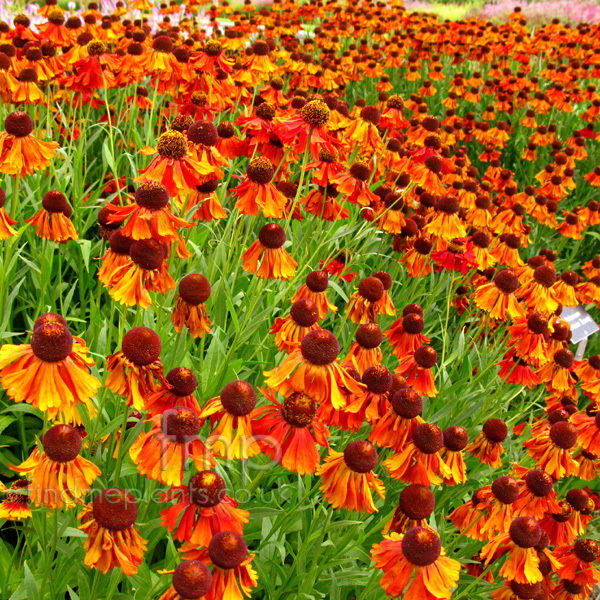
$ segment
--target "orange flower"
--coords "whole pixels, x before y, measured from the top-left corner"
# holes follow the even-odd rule
[[[30,482],[26,479],[19,479],[12,483],[8,491],[3,484],[0,485],[0,495],[4,497],[0,502],[0,518],[10,520],[22,520],[31,517],[29,488]]]
[[[201,422],[194,410],[185,406],[177,406],[149,419],[152,424],[150,431],[141,434],[135,441],[129,451],[129,455],[141,474],[145,474],[149,479],[156,480],[166,485],[181,486],[187,457],[192,459],[197,469],[201,470],[210,466],[214,466],[214,459],[198,435],[201,427]]]
[[[523,516],[513,520],[507,533],[496,536],[479,552],[487,565],[494,559],[499,551],[508,554],[508,558],[500,569],[499,574],[506,579],[521,584],[533,584],[543,581],[543,576],[540,570],[540,562],[535,547],[539,544],[543,532],[537,521],[531,517]]]
[[[302,341],[300,347],[287,356],[281,366],[269,371],[264,372],[266,385],[271,388],[286,396],[291,392],[302,392],[320,404],[326,403],[336,409],[346,406],[347,399],[341,388],[352,394],[360,395],[363,389],[337,361],[340,349],[339,343],[332,333],[323,329],[318,329],[307,334]]]
[[[600,412],[596,412],[593,416],[585,413],[577,413],[571,417],[571,422],[575,428],[577,433],[577,441],[586,452],[596,455],[600,455]]]
[[[565,393],[569,392],[576,395],[575,384],[576,380],[573,373],[574,367],[574,356],[572,352],[565,348],[555,351],[552,360],[547,362],[538,369],[537,374],[542,381],[546,382],[548,390]]]
[[[398,262],[404,265],[407,271],[408,277],[424,277],[428,275],[432,272],[432,268],[430,264],[430,256],[434,243],[425,237],[418,237],[414,242],[413,246],[400,258]]]
[[[385,535],[391,532],[400,534],[414,527],[428,527],[428,519],[435,509],[435,498],[431,490],[427,487],[420,484],[410,484],[401,491],[398,503],[391,520],[386,524],[382,533]]]
[[[139,306],[144,309],[151,305],[152,301],[149,291],[165,294],[168,290],[175,287],[175,282],[169,274],[164,247],[156,240],[152,238],[132,241],[129,251],[130,261],[115,269],[109,281],[108,293],[116,300],[126,306]]]
[[[384,574],[381,580],[381,585],[390,597],[399,597],[403,594],[404,600],[440,600],[449,598],[459,579],[460,563],[453,559],[446,557],[438,534],[430,528],[415,527],[408,530],[404,535],[393,532],[384,536],[384,541],[378,544],[374,544],[371,552],[376,568],[383,570]]]
[[[74,506],[83,495],[89,493],[93,482],[102,472],[91,462],[79,455],[82,445],[82,438],[76,429],[68,425],[59,424],[50,428],[41,438],[42,452],[35,448],[27,460],[17,466],[10,466],[13,470],[27,476],[31,479],[30,486],[31,501],[37,505],[43,505],[51,509],[60,508],[64,506]]]
[[[260,449],[254,444],[255,440],[252,435],[252,429],[251,414],[256,404],[256,393],[252,386],[244,381],[236,380],[225,385],[219,396],[210,400],[200,414],[201,420],[210,417],[212,429],[211,433],[207,440],[207,444],[211,451],[217,455],[229,459],[245,459],[259,453]]]
[[[0,172],[22,176],[29,175],[50,165],[51,159],[55,156],[58,144],[54,142],[45,142],[32,135],[34,127],[33,122],[27,113],[20,111],[15,111],[7,116],[4,123],[5,131],[0,133]]]
[[[255,409],[252,414],[252,433],[263,453],[275,460],[288,470],[303,475],[316,472],[320,462],[320,457],[317,445],[329,448],[328,438],[330,434],[327,428],[315,418],[317,411],[317,405],[313,399],[302,393],[295,392],[286,397],[281,405],[277,400],[274,393],[269,390],[261,390],[271,404],[268,406]]]
[[[342,172],[335,174],[330,177],[330,183],[335,184],[337,191],[345,196],[346,201],[364,206],[369,206],[374,204],[380,199],[374,193],[370,191],[368,182],[371,178],[372,170],[368,163],[357,159],[351,166],[348,173]]]
[[[241,535],[234,531],[221,531],[214,535],[207,548],[200,550],[184,550],[184,557],[201,561],[208,566],[214,565],[212,573],[212,586],[202,600],[242,600],[244,596],[250,599],[252,588],[257,586],[258,577],[251,564],[255,554],[248,554],[248,548]]]
[[[402,317],[397,319],[389,328],[385,333],[388,343],[392,346],[394,355],[401,358],[409,354],[413,354],[418,348],[429,343],[431,339],[427,336],[422,334],[424,328],[423,313],[422,308],[416,304],[409,304],[404,308]]]
[[[342,363],[343,365],[354,364],[358,369],[359,373],[363,373],[369,368],[380,364],[383,358],[383,354],[380,347],[383,340],[383,334],[378,326],[372,322],[359,326],[355,338],[346,357]]]
[[[442,461],[440,452],[443,446],[443,435],[441,429],[436,425],[424,422],[416,426],[413,431],[411,440],[399,451],[383,463],[392,478],[411,483],[419,483],[423,485],[441,485],[443,478],[451,477],[451,472],[448,466]]]
[[[545,470],[531,470],[525,475],[518,499],[514,504],[514,516],[530,516],[537,520],[542,519],[546,514],[553,513],[559,513],[561,509],[554,490],[552,477]]]
[[[600,554],[600,548],[595,540],[583,538],[579,538],[572,547],[564,545],[556,548],[554,553],[556,558],[563,564],[558,571],[558,576],[590,589],[600,581],[600,571],[594,565]]]
[[[437,352],[430,346],[422,345],[411,354],[402,357],[399,366],[396,367],[395,372],[405,377],[410,387],[422,395],[431,398],[437,396],[438,391],[435,385],[435,379],[432,370],[437,361]]]
[[[391,395],[391,405],[383,416],[377,421],[373,423],[369,440],[378,446],[385,448],[392,448],[397,452],[403,451],[408,441],[412,440],[412,435],[416,427],[424,422],[420,415],[423,408],[422,399],[418,393],[406,386]]]
[[[163,244],[168,244],[181,241],[176,229],[183,227],[190,228],[192,224],[173,215],[169,207],[169,197],[166,187],[160,183],[154,181],[150,181],[141,184],[135,192],[135,203],[123,206],[106,203],[109,212],[108,223],[123,223],[126,219],[127,222],[122,229],[122,234],[134,240],[148,239],[152,238]],[[183,252],[181,257],[186,256]]]
[[[346,412],[354,414],[357,422],[363,423],[366,417],[368,424],[373,425],[379,422],[382,417],[388,412],[389,404],[388,395],[392,388],[393,381],[391,372],[383,365],[374,365],[365,370],[362,377],[362,382],[366,387],[362,394],[356,396],[355,400],[344,408]]]
[[[30,344],[16,345],[5,344],[0,349],[0,381],[8,396],[16,402],[25,401],[48,415],[49,419],[56,419],[60,413],[70,422],[82,423],[77,408],[78,404],[83,403],[95,414],[94,406],[89,402],[101,385],[100,381],[90,374],[90,368],[95,364],[87,357],[88,349],[80,338],[73,337],[62,317],[54,313],[48,313],[38,318],[34,324]]]
[[[213,536],[222,531],[234,531],[241,535],[243,531],[244,524],[248,523],[248,512],[237,507],[237,503],[226,495],[226,486],[223,478],[214,471],[205,470],[196,473],[191,477],[189,485],[175,488],[166,493],[162,499],[163,502],[174,501],[173,505],[168,508],[161,510],[161,524],[167,528],[169,532],[174,532],[174,539],[184,542],[187,549],[208,546]]]
[[[264,157],[260,157],[252,159],[246,170],[246,177],[242,183],[234,189],[234,194],[238,199],[235,206],[243,213],[249,215],[257,215],[261,210],[265,217],[279,219],[283,218],[287,201],[284,195],[278,191],[272,181],[275,170],[269,159]]]
[[[578,433],[573,423],[566,421],[558,421],[549,428],[540,429],[538,434],[525,442],[525,446],[529,455],[531,456],[538,467],[545,470],[557,480],[577,473],[580,464],[571,456],[571,449],[577,445]]]
[[[164,384],[163,367],[159,357],[162,346],[159,336],[152,330],[146,327],[134,327],[123,336],[122,349],[116,353],[107,357],[107,371],[110,373],[106,381],[106,387],[115,393],[125,398],[128,406],[133,406],[137,410],[142,411],[150,395],[160,389],[159,384]]]
[[[36,228],[36,235],[43,239],[48,239],[60,243],[65,243],[70,240],[78,240],[78,235],[70,219],[72,213],[72,209],[67,200],[64,194],[59,191],[50,191],[43,196],[42,201],[42,209],[33,217],[25,221]]]
[[[116,230],[110,235],[109,242],[109,247],[104,256],[99,259],[103,261],[101,266],[98,270],[97,274],[99,281],[109,288],[117,271],[120,267],[127,265],[131,262],[129,253],[133,240],[123,235],[120,230]]]
[[[259,278],[288,280],[293,277],[297,263],[287,252],[283,247],[287,238],[284,229],[275,223],[270,223],[260,228],[259,239],[252,243],[242,256],[244,271],[256,274]],[[258,263],[262,260],[261,264],[259,268]]]
[[[444,482],[449,486],[463,484],[468,480],[463,452],[468,443],[468,435],[466,430],[460,426],[450,426],[443,431],[443,441],[444,447],[442,451],[442,458],[451,473],[444,477]]]
[[[216,220],[227,218],[227,213],[222,206],[216,193],[219,183],[219,179],[213,178],[205,181],[199,185],[190,193],[184,206],[183,213],[187,213],[191,210],[194,210],[192,217],[193,221],[209,222]]]
[[[188,597],[204,598],[211,588],[213,580],[211,571],[203,562],[196,560],[188,560],[180,563],[172,572],[168,571],[158,571],[162,575],[173,573],[172,584],[158,600],[181,600]]]
[[[78,516],[81,523],[79,527],[88,535],[84,545],[86,552],[84,563],[88,566],[99,570],[104,574],[116,567],[120,567],[125,575],[130,576],[135,574],[141,564],[146,548],[146,542],[139,534],[134,526],[138,513],[138,506],[131,493],[121,488],[112,487],[101,491],[96,497],[91,505],[87,505]]]
[[[573,524],[574,509],[566,500],[562,499],[558,501],[560,509],[555,513],[548,513],[540,520],[540,524],[547,534],[552,545],[572,544],[577,536],[577,532]]]
[[[318,468],[317,473],[322,482],[320,488],[326,500],[335,509],[343,508],[360,512],[365,511],[369,513],[377,512],[373,499],[372,492],[376,493],[380,498],[385,499],[385,489],[382,482],[373,471],[377,463],[378,457],[376,449],[368,441],[359,440],[349,443],[343,453],[331,449],[323,464]]]
[[[188,408],[199,414],[201,410],[195,397],[194,393],[197,387],[197,379],[190,369],[183,367],[176,367],[169,372],[158,390],[152,393],[148,396],[144,405],[144,410],[148,411],[149,415],[153,417],[178,406],[183,406]]]
[[[377,322],[377,315],[383,313],[385,308],[379,302],[384,296],[385,290],[384,286],[380,278],[374,276],[364,278],[359,284],[358,288],[350,297],[346,310],[350,321],[361,324]]]
[[[502,466],[501,455],[503,451],[502,443],[506,438],[508,434],[508,429],[504,421],[500,419],[490,419],[485,422],[482,430],[473,442],[466,447],[465,451],[476,457],[481,463],[490,465],[495,468]]]
[[[183,197],[200,184],[213,172],[212,166],[201,163],[195,159],[189,151],[187,138],[183,133],[171,130],[162,134],[158,140],[156,147],[158,154],[146,169],[141,170],[139,176],[133,180],[139,183],[154,182],[164,184],[170,197],[177,200]],[[142,153],[154,153],[153,149],[143,150]]]
[[[367,105],[362,108],[358,118],[351,123],[344,133],[345,137],[350,140],[352,145],[358,147],[359,154],[369,156],[383,149],[383,144],[377,127],[379,124],[382,116],[380,111],[374,106]]]
[[[206,334],[212,335],[211,322],[208,316],[207,309],[205,303],[211,295],[211,287],[206,277],[199,274],[187,274],[179,283],[175,306],[171,318],[173,324],[175,329],[178,333],[182,333],[184,325],[188,329],[192,337],[200,339]]]
[[[317,417],[318,421],[323,423],[328,426],[343,429],[341,430],[354,432],[360,430],[364,423],[364,415],[362,416],[346,411],[345,407],[337,409],[330,403],[326,403],[318,405]],[[352,365],[346,365],[343,368],[350,377],[361,385],[361,376],[357,369]],[[340,386],[340,392],[346,399],[346,406],[353,404],[357,396],[356,394],[347,390],[342,383]],[[363,388],[360,385],[361,393]]]
[[[17,222],[10,218],[5,208],[4,208],[6,200],[6,194],[4,190],[0,187],[0,240],[4,240],[17,234],[17,232],[12,226],[17,224]]]
[[[549,327],[548,318],[544,315],[536,312],[531,314],[527,317],[521,317],[515,320],[514,324],[507,327],[507,332],[510,336],[508,344],[515,352],[519,357],[529,364],[535,367],[539,367],[545,364],[549,361],[547,340],[549,336]]]
[[[319,318],[319,312],[315,303],[307,299],[303,299],[295,301],[290,309],[290,314],[284,317],[277,317],[270,331],[270,335],[275,335],[275,342],[279,350],[289,353],[299,347],[302,340],[306,334],[320,328],[317,322]]]
[[[333,314],[337,313],[337,307],[328,300],[327,293],[327,289],[329,284],[327,271],[312,271],[307,276],[305,282],[292,298],[292,303],[302,299],[307,299],[313,301],[317,306],[319,313],[319,320],[323,319],[330,310]]]
[[[449,241],[455,238],[461,238],[466,237],[466,230],[458,215],[460,208],[460,203],[455,197],[448,195],[444,195],[436,202],[433,216],[424,229],[424,233],[444,241]],[[445,249],[444,245],[438,240],[438,249],[441,250]]]
[[[489,313],[491,318],[499,320],[506,320],[509,318],[514,320],[523,315],[523,310],[519,304],[514,292],[519,288],[519,281],[515,272],[509,269],[502,269],[495,274],[493,282],[482,285],[476,289],[473,295],[473,301],[479,308]]]
[[[516,291],[517,298],[524,300],[527,307],[532,310],[543,314],[550,315],[554,313],[558,307],[558,299],[554,291],[553,287],[556,282],[556,274],[553,268],[549,266],[543,265],[538,267],[534,270],[532,279],[527,282]]]

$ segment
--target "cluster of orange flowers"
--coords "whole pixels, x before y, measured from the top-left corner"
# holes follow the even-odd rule
[[[114,15],[103,16],[93,2],[79,15],[68,16],[51,0],[38,11],[47,21],[37,26],[19,14],[11,27],[0,24],[0,98],[17,109],[6,117],[0,139],[0,172],[19,179],[48,168],[60,145],[77,136],[79,123],[57,110],[50,116],[61,135],[55,143],[33,121],[40,106],[63,103],[104,112],[108,129],[118,121],[157,116],[155,147],[137,148],[152,159],[131,182],[114,172],[97,213],[102,236],[108,243],[97,277],[116,303],[148,309],[154,296],[178,287],[171,320],[175,330],[199,338],[212,334],[208,308],[212,282],[195,272],[176,282],[168,272],[171,259],[188,259],[187,237],[198,223],[258,216],[265,222],[241,257],[243,270],[259,278],[292,281],[299,265],[287,238],[292,220],[336,223],[361,215],[367,226],[385,236],[408,278],[449,270],[455,311],[480,327],[506,347],[498,376],[515,385],[546,388],[547,414],[516,427],[533,468],[516,464],[448,516],[465,536],[485,544],[468,565],[468,573],[493,581],[489,565],[499,563],[503,585],[491,593],[494,600],[583,600],[600,580],[598,543],[583,536],[600,501],[591,490],[574,487],[559,499],[553,485],[571,476],[594,481],[600,470],[600,356],[577,362],[569,348],[570,326],[561,316],[562,308],[600,303],[600,256],[586,263],[580,272],[555,270],[558,253],[546,247],[524,262],[522,250],[540,243],[531,236],[555,230],[568,242],[600,223],[600,202],[573,206],[572,191],[584,198],[600,186],[600,166],[585,172],[600,110],[598,26],[565,27],[555,23],[530,34],[518,10],[500,27],[477,21],[441,24],[431,16],[405,13],[399,5],[275,2],[271,8],[234,10],[225,4],[207,11],[215,28],[210,36],[184,11],[176,27],[170,22],[178,7],[164,5],[157,32],[120,2]],[[244,460],[263,453],[289,471],[319,476],[323,498],[334,508],[374,513],[386,490],[376,471],[380,450],[388,477],[408,484],[371,555],[389,596],[433,600],[449,598],[459,579],[460,563],[445,554],[439,535],[428,524],[436,505],[430,486],[459,486],[469,481],[465,454],[494,469],[503,466],[503,442],[510,433],[504,420],[488,419],[471,443],[465,427],[441,427],[422,418],[423,398],[435,398],[437,353],[426,333],[422,307],[410,303],[385,331],[378,319],[397,316],[392,278],[385,270],[361,279],[346,304],[345,319],[357,325],[355,340],[341,361],[338,338],[318,323],[339,311],[327,294],[329,275],[352,281],[344,254],[309,273],[292,298],[290,310],[272,324],[273,341],[285,357],[280,365],[264,373],[263,403],[250,383],[235,380],[202,405],[196,398],[197,381],[191,370],[181,366],[164,375],[159,335],[143,326],[124,334],[120,350],[107,357],[105,385],[146,425],[127,452],[141,474],[166,486],[161,522],[179,543],[182,559],[162,600],[248,598],[259,580],[242,533],[250,515],[228,496],[224,479],[215,471],[218,460]],[[72,334],[63,316],[48,312],[36,319],[29,344],[0,347],[0,383],[12,401],[30,403],[53,423],[27,461],[13,467],[19,475],[0,506],[0,516],[19,520],[30,515],[29,502],[56,510],[81,505],[80,526],[85,533],[86,564],[105,573],[116,566],[132,576],[142,561],[147,542],[136,531],[137,500],[124,488],[105,488],[90,504],[83,501],[101,470],[80,454],[87,437],[79,409],[95,419],[98,409],[93,399],[100,387],[85,342]],[[29,222],[39,237],[63,244],[78,238],[68,197],[50,190]],[[0,188],[0,240],[17,235],[16,196],[9,215]],[[332,429],[360,435],[341,449],[329,447]],[[363,81],[379,98],[372,106],[350,92]],[[122,113],[105,103],[115,89],[128,96]],[[547,115],[574,123],[571,130],[537,123]],[[300,42],[303,21],[319,18],[322,25]],[[392,92],[401,78],[416,90],[408,99]],[[522,160],[523,176],[502,165],[517,153]],[[431,115],[427,98],[436,98],[446,114]],[[449,62],[469,70],[476,60],[482,70],[448,73]],[[243,163],[246,173],[230,188],[232,170]],[[149,0],[134,0],[130,9],[150,10]],[[591,401],[585,409],[578,408],[579,388]],[[232,26],[221,32],[219,17],[231,18]],[[196,470],[187,484],[183,481],[190,461]],[[435,88],[450,85],[444,98]]]

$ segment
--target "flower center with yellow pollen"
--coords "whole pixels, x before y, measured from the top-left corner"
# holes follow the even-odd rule
[[[178,160],[184,157],[188,150],[188,143],[185,135],[176,131],[167,131],[160,136],[156,148],[161,157]]]
[[[291,393],[283,402],[281,410],[281,414],[285,421],[294,427],[300,428],[304,428],[311,424],[316,416],[317,406],[314,400],[308,396],[302,393]]]

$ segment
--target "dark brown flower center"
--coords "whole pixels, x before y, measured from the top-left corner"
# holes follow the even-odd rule
[[[519,486],[516,480],[508,476],[500,476],[492,483],[491,490],[493,494],[498,500],[500,502],[504,504],[511,504],[515,502],[519,495]]]
[[[333,363],[338,356],[340,351],[340,346],[338,341],[334,334],[324,329],[319,329],[308,333],[303,339],[301,343],[301,351],[302,355],[306,360],[314,365],[324,366]]]
[[[155,239],[145,239],[133,241],[130,247],[129,254],[133,262],[144,270],[151,271],[159,268],[163,264],[164,258],[164,253],[162,245]]]
[[[540,597],[541,583],[537,582],[533,584],[523,583],[518,583],[514,581],[510,581],[510,588],[513,593],[520,600],[534,600]]]
[[[508,429],[506,423],[500,419],[490,419],[484,424],[483,428],[483,432],[487,439],[494,442],[501,442],[505,440],[508,434]]]
[[[26,112],[20,111],[14,111],[7,116],[4,123],[5,132],[16,137],[25,137],[32,133],[33,129],[33,121]]]
[[[163,434],[169,439],[181,444],[189,443],[197,437],[200,430],[200,422],[195,412],[190,408],[183,406],[177,406],[164,412],[162,416],[161,427]]]
[[[584,562],[591,563],[598,559],[600,552],[600,548],[597,542],[594,540],[584,538],[580,538],[575,543],[573,548],[574,552],[578,559]]]
[[[145,182],[139,186],[135,193],[135,201],[139,206],[153,210],[158,210],[166,207],[169,203],[169,196],[165,186],[157,182]]]
[[[204,597],[212,587],[212,575],[208,567],[202,562],[198,560],[190,560],[180,563],[175,569],[172,579],[173,587],[179,596],[184,600],[197,600]]]
[[[349,469],[357,473],[366,473],[372,471],[377,464],[378,454],[374,446],[367,441],[361,440],[350,442],[344,451],[344,460]]]
[[[190,305],[197,306],[206,302],[210,296],[211,292],[211,287],[207,278],[200,274],[193,273],[187,275],[180,281],[178,289],[179,294],[183,301]]]
[[[193,394],[197,387],[197,380],[191,369],[184,367],[176,367],[169,372],[166,377],[167,382],[172,386],[171,393],[177,396],[182,397]]]
[[[226,491],[226,485],[222,477],[213,471],[209,470],[205,470],[194,474],[190,480],[188,489],[191,501],[195,504],[204,508],[208,508],[216,506],[223,501]]]
[[[99,525],[104,528],[113,531],[122,531],[127,529],[134,524],[138,514],[138,506],[132,494],[124,489],[115,487],[102,490],[94,500],[92,506],[92,513],[94,518]]]
[[[549,266],[544,265],[536,268],[533,275],[535,281],[541,285],[546,288],[552,287],[556,281],[556,273],[553,268]]]
[[[430,369],[436,364],[437,360],[437,353],[433,347],[425,345],[423,345],[416,349],[414,355],[414,359],[418,366],[424,369]]]
[[[317,293],[323,292],[327,289],[329,284],[327,272],[323,271],[312,271],[307,275],[306,280],[306,284],[309,289],[314,292]]]
[[[72,214],[72,209],[65,195],[59,191],[50,191],[45,194],[42,199],[42,206],[45,211],[52,213],[63,213],[68,219]]]
[[[182,133],[177,131],[167,131],[160,136],[156,147],[158,152],[161,157],[177,160],[182,159],[186,154],[188,150],[188,144],[186,136]]]
[[[77,430],[70,426],[65,424],[60,424],[52,427],[43,435],[41,439],[45,454],[52,460],[60,463],[64,463],[72,461],[78,456],[82,446],[82,440]]]
[[[293,320],[302,327],[311,327],[319,320],[319,313],[318,308],[312,300],[306,299],[299,299],[291,306],[290,314]]]
[[[313,127],[322,127],[327,124],[330,118],[330,110],[326,103],[320,100],[311,100],[305,104],[300,110],[300,113],[304,121]]]
[[[122,346],[122,351],[127,359],[137,366],[143,366],[148,365],[156,361],[159,357],[161,350],[161,342],[159,337],[152,329],[145,327],[135,327],[127,332],[123,337]]]
[[[383,296],[385,290],[383,284],[379,278],[373,277],[365,277],[360,283],[358,289],[358,294],[365,299],[373,303],[379,301]]]
[[[249,179],[255,183],[260,184],[267,184],[272,180],[275,170],[269,159],[263,157],[259,157],[252,160],[247,168],[246,172]]]
[[[375,365],[366,369],[362,377],[362,381],[367,387],[368,391],[377,394],[385,394],[391,389],[392,383],[392,375],[386,367],[382,365]]]
[[[407,531],[402,541],[402,551],[407,560],[414,565],[424,567],[432,564],[439,558],[441,551],[441,541],[437,533],[430,529],[422,527],[416,527]]]
[[[431,514],[435,507],[435,498],[431,490],[426,486],[419,484],[410,484],[401,493],[399,499],[399,506],[401,511],[411,520],[416,520],[427,519]]]
[[[443,431],[443,441],[445,448],[451,451],[456,452],[462,451],[468,445],[468,434],[465,428],[458,426],[450,426]]]
[[[294,427],[301,428],[309,426],[314,420],[317,410],[317,406],[314,400],[305,394],[301,393],[293,393],[284,399],[282,404],[281,413],[285,421]]]
[[[284,244],[286,240],[285,230],[279,225],[275,223],[268,223],[262,227],[259,233],[259,241],[265,248],[274,249],[281,248]]]
[[[542,529],[536,520],[528,516],[524,516],[513,519],[509,529],[509,534],[513,542],[518,546],[522,548],[534,548],[539,542],[542,535]]]
[[[221,401],[226,412],[239,417],[248,415],[254,409],[257,400],[254,388],[247,382],[239,380],[235,380],[227,384],[222,390],[220,396]]]
[[[545,497],[553,491],[553,481],[551,476],[545,470],[534,470],[527,473],[525,478],[526,484],[530,491],[537,497]]]
[[[236,568],[246,559],[248,550],[247,546],[242,536],[235,532],[231,531],[223,531],[214,535],[208,547],[208,551],[210,559],[217,567],[227,570]]]
[[[355,338],[357,342],[362,348],[369,349],[373,349],[379,347],[383,340],[383,333],[378,325],[373,323],[369,323],[359,326]]]
[[[519,282],[517,274],[513,271],[509,269],[504,269],[495,274],[494,282],[497,288],[502,292],[506,294],[510,294],[514,293],[519,286]]]
[[[394,412],[399,416],[405,419],[413,419],[421,414],[423,407],[423,402],[421,396],[415,391],[407,387],[397,391],[392,397],[391,401]]]
[[[407,333],[415,335],[421,333],[424,328],[424,321],[422,315],[415,313],[410,313],[403,317],[402,324],[403,328]]]
[[[550,431],[550,438],[555,445],[564,450],[568,450],[574,447],[577,442],[577,431],[575,427],[572,423],[565,421],[561,421],[551,426]]]
[[[566,495],[566,499],[573,508],[578,511],[584,511],[589,507],[590,497],[588,493],[584,489],[580,488],[573,488],[568,491]]]
[[[31,348],[35,356],[42,361],[52,363],[61,361],[67,358],[71,353],[73,346],[73,338],[67,326],[60,322],[46,322],[34,329],[31,339]]]
[[[441,430],[437,425],[429,423],[420,423],[414,430],[412,436],[412,440],[418,450],[425,454],[433,454],[439,451],[443,445],[443,434]]]

